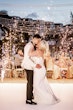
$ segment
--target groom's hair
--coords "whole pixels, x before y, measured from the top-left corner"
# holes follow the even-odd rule
[[[32,37],[35,38],[41,39],[41,36],[38,34],[36,34]]]

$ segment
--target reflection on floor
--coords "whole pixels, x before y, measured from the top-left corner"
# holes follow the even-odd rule
[[[23,83],[27,82],[26,78],[4,78],[3,83]],[[48,78],[48,81],[51,83],[73,83],[73,79],[61,79],[53,80],[55,79]],[[2,82],[0,79],[0,84]]]

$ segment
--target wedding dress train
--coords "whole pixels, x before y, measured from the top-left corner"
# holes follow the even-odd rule
[[[39,104],[54,104],[59,102],[59,100],[54,94],[52,90],[46,77],[46,70],[44,65],[44,61],[42,57],[34,57],[32,58],[36,64],[39,64],[43,67],[39,69],[35,67],[34,70],[34,88],[33,86],[34,90],[34,100]]]

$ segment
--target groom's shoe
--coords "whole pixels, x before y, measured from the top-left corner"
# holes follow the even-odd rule
[[[37,105],[37,103],[33,101],[31,101],[32,105]]]
[[[37,105],[37,103],[32,101],[33,100],[26,100],[26,104]]]

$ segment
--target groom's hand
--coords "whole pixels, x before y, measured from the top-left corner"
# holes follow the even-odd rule
[[[40,64],[36,64],[36,68],[40,69],[42,66]]]

